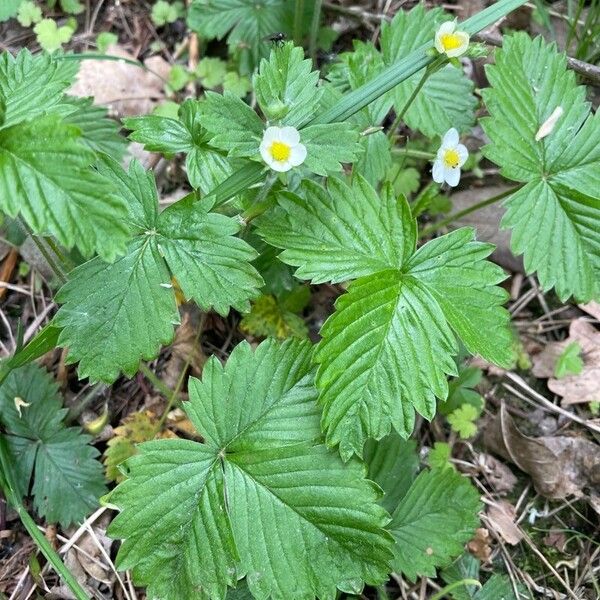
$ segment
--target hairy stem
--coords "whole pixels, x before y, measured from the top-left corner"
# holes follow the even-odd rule
[[[295,9],[293,30],[294,42],[295,46],[302,46],[302,37],[304,10],[304,0],[295,0]]]
[[[30,228],[21,217],[18,217],[18,221],[21,227],[30,237],[50,267],[62,284],[66,283],[67,277],[59,265],[54,259],[42,240],[36,236]]]
[[[477,211],[487,206],[495,203],[511,195],[523,186],[521,184],[504,191],[494,196],[479,202],[447,217],[422,229],[418,237],[424,237],[467,215]]]
[[[316,69],[316,56],[317,40],[319,28],[321,11],[322,5],[322,0],[314,0],[314,5],[312,18],[310,30],[309,47],[309,55],[313,63],[313,65]]]

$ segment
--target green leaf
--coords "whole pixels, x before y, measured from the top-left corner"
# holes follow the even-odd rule
[[[581,356],[582,348],[578,342],[573,342],[568,344],[558,358],[554,370],[554,376],[558,379],[562,378],[568,375],[577,375],[582,372],[584,364]]]
[[[471,485],[468,479],[450,469],[434,469],[424,471],[419,475],[392,515],[392,521],[388,527],[396,541],[394,548],[395,558],[392,564],[395,571],[403,574],[413,582],[419,576],[436,577],[436,568],[448,565],[451,559],[462,553],[464,544],[471,538],[479,522],[478,513],[481,508],[478,491]]]
[[[3,0],[0,4],[0,22],[4,22],[11,18],[16,16],[21,0]]]
[[[427,458],[427,464],[433,469],[448,469],[455,470],[455,468],[451,462],[451,448],[449,444],[442,442],[435,442],[433,448],[430,449]]]
[[[81,141],[88,147],[96,152],[104,152],[116,160],[121,160],[127,149],[127,140],[119,134],[120,128],[118,124],[107,116],[108,112],[105,108],[93,105],[93,98],[77,98],[67,97],[63,103],[62,108],[67,103],[72,105],[77,109],[64,117],[63,122],[78,127],[81,135]]]
[[[415,252],[416,226],[405,198],[396,201],[389,186],[384,187],[381,199],[360,176],[355,176],[352,188],[332,178],[327,191],[312,183],[302,184],[303,198],[286,192],[278,197],[278,207],[258,220],[258,232],[270,244],[284,249],[280,260],[298,267],[296,275],[317,282],[356,279],[336,304],[336,311],[323,326],[316,359],[320,365],[317,381],[324,409],[323,422],[329,445],[339,444],[343,458],[360,452],[367,437],[379,439],[389,433],[392,427],[406,438],[413,429],[415,410],[430,420],[435,412],[435,398],[445,399],[448,393],[447,375],[457,373],[452,357],[458,353],[457,336],[471,353],[477,353],[498,364],[509,365],[512,360],[512,338],[508,326],[509,315],[501,306],[507,293],[496,285],[506,277],[500,268],[484,260],[492,251],[492,245],[475,242],[473,229],[464,228],[431,241]]]
[[[93,151],[83,142],[81,128],[63,122],[56,116],[49,115],[30,123],[24,123],[0,130],[0,209],[13,217],[20,213],[35,233],[52,233],[63,246],[70,248],[75,246],[87,257],[96,251],[104,260],[112,260],[125,249],[127,226],[125,222],[126,207],[110,180],[91,168],[96,159]]]
[[[69,14],[78,14],[82,13],[85,9],[84,5],[78,0],[60,0],[60,4],[63,11]]]
[[[295,47],[291,42],[272,48],[269,60],[265,59],[261,61],[260,68],[253,81],[254,88],[259,105],[268,120],[281,119],[282,124],[298,128],[312,118],[317,111],[323,91],[317,87],[319,76],[318,72],[312,70],[312,61],[304,58],[303,48]]]
[[[32,55],[28,50],[22,49],[15,58],[8,52],[0,53],[0,106],[4,111],[4,120],[0,119],[0,129],[9,127],[17,124],[24,120],[32,120],[55,107],[62,102],[65,90],[73,83],[78,70],[78,61],[54,60],[49,56],[44,54]]]
[[[30,0],[25,0],[20,2],[17,15],[17,19],[23,27],[28,27],[42,20],[42,12],[40,7]]]
[[[253,352],[247,343],[238,344],[224,367],[214,356],[204,365],[203,380],[190,380],[190,401],[183,407],[206,443],[178,439],[149,442],[139,446],[139,454],[127,461],[129,479],[116,488],[109,500],[123,511],[112,522],[109,535],[123,539],[117,560],[120,569],[132,569],[136,583],[149,586],[147,595],[168,600],[185,599],[200,594],[217,599],[225,598],[225,588],[244,575],[253,597],[281,599],[335,596],[336,588],[359,593],[363,582],[375,584],[386,580],[391,543],[383,528],[387,520],[385,511],[378,505],[376,488],[364,478],[364,468],[357,460],[343,465],[338,456],[319,443],[320,430],[309,343],[289,342],[280,345],[269,339]]]
[[[158,0],[152,5],[151,18],[156,27],[161,27],[167,24],[174,23],[179,17],[183,11],[183,6],[182,2],[175,2],[172,4],[164,0]]]
[[[484,98],[491,116],[481,122],[492,143],[484,149],[485,155],[501,167],[501,173],[509,179],[526,184],[504,201],[507,209],[501,226],[512,229],[511,246],[514,253],[523,255],[526,273],[536,272],[543,290],[554,288],[563,302],[572,295],[580,301],[589,301],[600,292],[600,153],[600,113],[591,116],[585,87],[577,86],[575,73],[567,69],[566,58],[553,44],[546,44],[541,37],[532,41],[525,33],[507,36],[504,48],[496,52],[496,64],[486,70],[492,87],[484,90]],[[564,111],[549,134],[536,142],[537,132],[559,105]]]
[[[195,72],[200,81],[204,89],[213,89],[220,85],[222,85],[227,71],[227,63],[219,58],[205,57],[198,62]]]
[[[474,388],[478,385],[482,377],[482,372],[479,368],[473,367],[460,367],[458,377],[452,379],[449,383],[449,392],[447,400],[439,404],[439,410],[443,415],[447,415],[463,405],[468,404],[476,408],[479,415],[484,407],[484,399]]]
[[[36,35],[37,41],[45,51],[52,53],[60,49],[62,45],[70,41],[74,31],[69,25],[59,26],[54,19],[46,18],[36,24],[33,30]]]
[[[248,261],[257,255],[247,243],[233,236],[240,228],[239,222],[226,216],[208,212],[204,204],[192,204],[192,197],[179,201],[158,215],[158,200],[153,176],[134,161],[126,174],[116,162],[107,160],[102,169],[121,181],[122,194],[128,201],[133,238],[125,255],[112,264],[107,264],[96,258],[73,270],[66,285],[58,293],[56,299],[62,305],[55,318],[55,325],[64,328],[59,337],[59,346],[69,346],[68,362],[80,361],[79,376],[111,383],[122,371],[130,377],[136,372],[141,359],[151,359],[156,356],[161,344],[169,343],[173,336],[173,326],[179,321],[171,275],[176,278],[186,298],[193,298],[203,310],[213,308],[221,314],[226,314],[231,306],[244,311],[249,305],[248,299],[258,294],[262,279]]]
[[[286,0],[193,0],[188,9],[188,24],[191,29],[197,32],[205,39],[223,39],[226,35],[230,53],[238,51],[249,54],[250,72],[260,59],[268,56],[272,44],[265,38],[277,32],[291,33],[290,23],[293,18],[294,10],[293,4]]]
[[[477,102],[473,94],[473,84],[461,70],[449,65],[430,75],[404,115],[407,126],[420,131],[429,137],[443,134],[453,126],[461,132],[468,131],[474,123],[474,112]],[[439,8],[427,11],[422,3],[418,5],[410,11],[398,11],[391,23],[382,23],[381,40],[382,53],[386,64],[390,65],[427,43],[433,41],[439,25],[449,17]],[[394,105],[396,112],[400,112],[405,106],[423,76],[424,70],[420,70],[395,88]]]
[[[368,477],[380,486],[384,492],[384,496],[380,503],[388,512],[393,513],[402,498],[406,495],[416,476],[419,466],[419,461],[416,451],[416,442],[412,440],[404,440],[397,433],[392,433],[378,441],[371,439],[366,442],[364,449],[364,459],[368,467]]]
[[[313,125],[303,128],[300,133],[301,142],[306,146],[307,156],[302,165],[318,175],[326,176],[330,172],[342,172],[342,163],[353,163],[362,151],[358,143],[358,134],[350,123],[333,123],[333,124]]]
[[[96,43],[97,49],[101,54],[105,54],[110,46],[114,45],[118,43],[118,35],[108,31],[104,31],[99,33],[96,39]]]
[[[176,92],[182,90],[187,84],[191,79],[191,77],[187,70],[183,65],[175,64],[169,71],[168,78],[167,89],[172,92]]]
[[[167,153],[186,152],[186,167],[190,183],[194,188],[198,188],[204,193],[208,193],[227,178],[232,172],[232,163],[223,153],[209,145],[211,136],[200,123],[200,117],[201,103],[193,100],[187,100],[182,105],[179,111],[179,119],[175,119],[153,115],[124,119],[124,125],[131,130],[130,139],[142,143],[147,150]]]
[[[223,91],[231,93],[241,98],[245,97],[252,89],[252,85],[250,79],[244,76],[240,76],[237,72],[227,72],[223,81]]]
[[[480,411],[470,404],[464,404],[449,414],[447,418],[448,422],[451,426],[452,430],[458,433],[463,440],[473,436],[477,431],[476,419],[479,417]]]
[[[238,97],[230,93],[218,94],[211,92],[206,92],[206,100],[201,103],[198,118],[201,125],[213,135],[210,141],[211,145],[229,152],[229,156],[258,156],[259,150],[259,145],[263,135],[265,126],[256,113]]]
[[[27,495],[33,475],[32,493],[36,512],[49,523],[59,522],[65,527],[74,522],[84,519],[98,504],[98,498],[106,492],[100,463],[96,460],[97,450],[89,444],[91,437],[81,433],[78,427],[65,427],[63,420],[66,413],[54,379],[43,369],[32,363],[19,369],[13,370],[0,387],[0,419],[6,431],[6,438],[13,458],[21,497]]]

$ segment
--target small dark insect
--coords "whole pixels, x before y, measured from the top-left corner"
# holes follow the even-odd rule
[[[278,32],[271,34],[264,37],[262,41],[268,41],[273,42],[273,43],[278,45],[283,43],[286,39],[286,34],[282,32]]]

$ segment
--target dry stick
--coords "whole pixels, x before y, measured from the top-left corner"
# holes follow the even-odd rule
[[[600,67],[585,62],[578,59],[567,56],[567,63],[569,68],[595,83],[600,83]],[[486,32],[481,32],[472,37],[475,39],[496,47],[502,47],[502,37]]]
[[[595,432],[600,434],[600,427],[566,410],[561,407],[554,404],[530,387],[521,377],[514,373],[506,371],[505,376],[526,392],[533,398],[542,404],[546,408],[551,411],[558,413],[575,422],[590,429]],[[512,387],[505,384],[505,387],[514,393],[516,392]]]

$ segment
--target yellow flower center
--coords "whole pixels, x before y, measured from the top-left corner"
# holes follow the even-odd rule
[[[445,33],[440,36],[441,43],[443,47],[446,51],[457,49],[461,46],[463,42],[460,36],[455,33]]]
[[[270,152],[274,160],[283,162],[289,160],[291,153],[291,147],[284,142],[278,141],[274,141],[271,146]]]
[[[458,152],[454,149],[449,149],[445,151],[443,158],[444,165],[448,168],[457,168],[460,162],[460,158]]]

